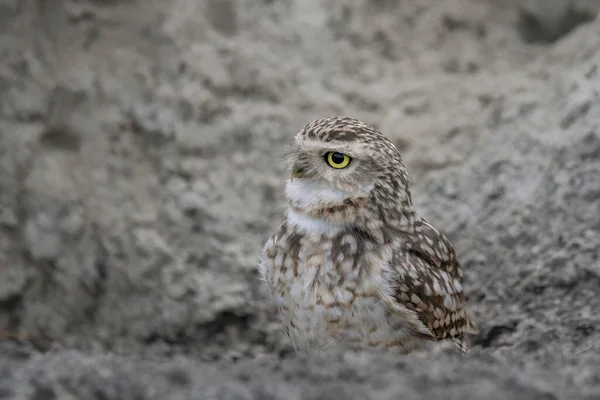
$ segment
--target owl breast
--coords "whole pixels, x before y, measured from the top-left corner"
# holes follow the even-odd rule
[[[270,239],[264,247],[260,268],[264,278],[268,283],[286,332],[296,350],[306,352],[325,349],[333,345],[340,345],[358,348],[369,347],[389,347],[403,344],[407,338],[407,333],[401,329],[393,329],[388,322],[385,307],[379,299],[380,292],[387,284],[384,279],[381,260],[356,260],[353,253],[356,249],[355,238],[342,236],[334,240],[323,235],[303,235],[299,238],[294,238],[292,233]]]

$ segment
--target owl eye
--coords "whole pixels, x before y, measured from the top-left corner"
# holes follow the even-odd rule
[[[333,168],[340,169],[347,167],[351,163],[351,158],[347,155],[337,152],[329,152],[325,154],[325,159],[329,166]]]

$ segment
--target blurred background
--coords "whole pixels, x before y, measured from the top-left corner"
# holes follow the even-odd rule
[[[327,399],[339,395],[351,399],[428,398],[599,398],[600,390],[600,111],[600,41],[599,0],[528,0],[0,0],[0,399]],[[401,359],[341,354],[332,362],[309,360],[293,355],[256,272],[260,249],[283,217],[285,172],[280,163],[281,153],[305,123],[326,115],[349,115],[374,125],[392,139],[402,154],[413,182],[413,198],[422,215],[450,237],[463,265],[471,311],[482,330],[466,360],[451,352],[417,354]]]

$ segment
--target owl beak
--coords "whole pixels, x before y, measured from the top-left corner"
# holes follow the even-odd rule
[[[295,167],[292,171],[290,178],[290,182],[294,182],[292,181],[296,178],[300,178],[304,177],[304,175],[301,169],[296,169]]]
[[[294,182],[293,181],[297,176],[298,178],[298,171],[294,169],[291,174],[290,178],[290,182]]]

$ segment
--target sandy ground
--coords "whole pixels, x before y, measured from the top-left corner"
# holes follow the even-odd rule
[[[334,399],[600,399],[600,20],[594,20],[599,1],[435,0],[261,0],[95,0],[1,0],[0,5],[0,399]],[[450,349],[395,358],[387,354],[340,354],[329,360],[306,359],[292,353],[256,275],[260,247],[280,221],[285,206],[280,155],[295,133],[311,119],[332,114],[352,115],[381,128],[401,149],[413,181],[413,197],[421,213],[452,238],[465,270],[465,290],[481,331],[469,356],[461,357]]]

